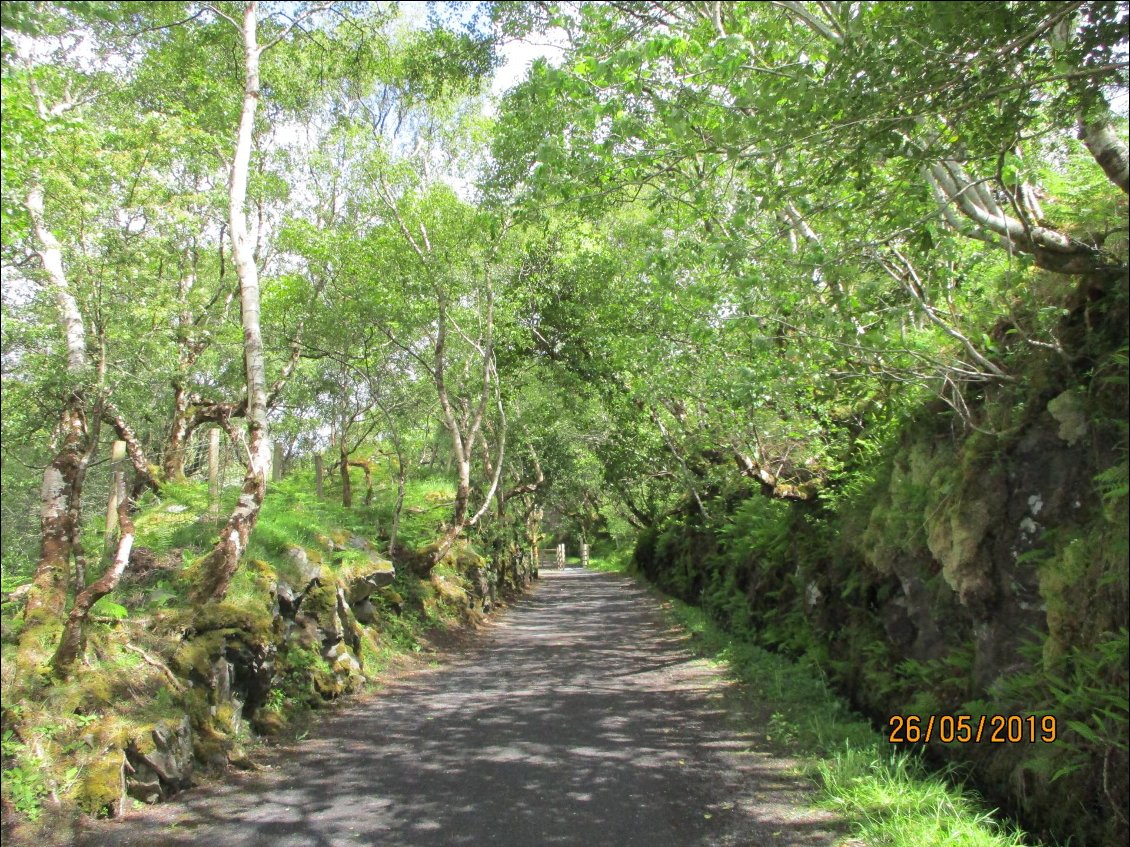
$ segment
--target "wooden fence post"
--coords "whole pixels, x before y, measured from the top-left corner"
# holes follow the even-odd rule
[[[281,442],[275,441],[273,445],[271,469],[271,482],[278,482],[282,480],[283,476],[283,464],[284,456]]]
[[[110,472],[111,470],[111,490],[108,500],[105,525],[105,549],[109,552],[113,550],[116,545],[116,532],[118,528],[118,504],[117,493],[120,487],[117,482],[119,475],[123,473],[123,465],[126,454],[126,441],[115,440],[112,446]]]
[[[557,546],[557,567],[560,569],[564,569],[566,562],[565,549],[565,545],[562,543]]]
[[[208,517],[213,521],[218,520],[220,505],[220,481],[219,476],[220,444],[221,428],[213,427],[210,432],[208,459],[209,503]]]
[[[581,545],[581,565],[583,568],[587,568],[589,564],[589,546],[586,542]]]

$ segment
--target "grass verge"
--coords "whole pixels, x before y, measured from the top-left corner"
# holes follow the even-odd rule
[[[996,821],[974,792],[962,787],[952,773],[932,770],[917,755],[896,749],[828,687],[818,667],[805,661],[797,662],[735,639],[707,617],[703,610],[662,594],[665,612],[690,635],[693,652],[722,664],[769,716],[767,738],[783,745],[802,758],[804,771],[820,787],[819,806],[836,811],[850,827],[853,840],[843,843],[891,847],[1023,847],[1034,843],[1015,827]],[[626,557],[591,559],[591,570],[631,574]]]

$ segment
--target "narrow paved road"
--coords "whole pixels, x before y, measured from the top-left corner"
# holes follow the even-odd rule
[[[623,577],[575,571],[545,573],[533,594],[511,607],[474,648],[441,668],[417,674],[330,717],[303,743],[271,767],[218,788],[189,790],[176,802],[94,828],[83,843],[128,846],[216,845],[220,847],[341,847],[354,844],[387,847],[580,845],[584,847],[677,847],[741,845],[832,845],[834,820],[805,808],[806,786],[789,772],[787,763],[757,749],[756,737],[735,721],[727,685],[708,664],[689,654],[650,596]]]

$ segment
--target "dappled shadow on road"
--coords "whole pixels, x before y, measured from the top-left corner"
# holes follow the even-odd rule
[[[650,598],[630,581],[611,575],[566,571],[545,575],[535,593],[511,609],[479,646],[445,667],[409,679],[330,718],[272,772],[256,774],[215,790],[189,792],[177,806],[176,823],[170,826],[168,811],[98,827],[84,843],[158,846],[200,844],[338,847],[342,845],[594,845],[821,845],[834,843],[829,817],[803,808],[805,787],[782,762],[752,748],[754,742],[728,719],[724,683],[708,665],[689,656],[676,632],[662,623]]]

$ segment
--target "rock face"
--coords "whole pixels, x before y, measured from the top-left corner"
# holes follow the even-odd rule
[[[194,766],[192,735],[189,719],[187,715],[178,721],[172,720],[162,721],[140,737],[130,741],[125,749],[126,763],[126,790],[130,797],[146,803],[158,802],[191,785]]]
[[[272,590],[271,608],[260,611],[229,603],[213,603],[172,615],[163,623],[184,637],[167,663],[174,676],[169,693],[185,712],[135,731],[84,771],[81,789],[82,806],[93,815],[120,815],[129,798],[145,803],[157,803],[190,786],[200,766],[220,766],[241,760],[240,742],[249,727],[263,734],[278,734],[286,724],[286,712],[278,708],[279,698],[313,707],[356,690],[363,679],[364,642],[378,637],[381,623],[409,608],[425,614],[439,608],[485,613],[497,602],[498,587],[512,570],[515,581],[528,580],[525,569],[510,561],[505,568],[476,554],[465,542],[455,546],[446,562],[455,574],[436,575],[393,589],[398,570],[364,538],[355,534],[339,533],[317,539],[332,559],[328,565],[321,550],[290,545],[278,566],[255,559],[245,565],[262,588]]]
[[[494,572],[482,561],[476,561],[469,565],[467,571],[474,593],[478,600],[482,613],[489,613],[496,601],[496,581]]]
[[[368,600],[377,590],[389,586],[394,582],[396,574],[395,568],[391,562],[377,557],[373,554],[367,564],[361,567],[356,575],[349,578],[348,585],[348,599],[351,604],[357,604]]]
[[[354,689],[361,680],[361,628],[348,599],[347,591],[336,578],[315,578],[298,591],[281,579],[276,590],[282,634],[280,649],[287,654],[292,664],[306,662],[314,692],[324,699],[333,699]],[[360,602],[367,603],[369,594],[376,589],[369,587],[367,592],[359,589]],[[367,611],[375,621],[372,604],[368,603]],[[368,587],[370,583],[362,578],[361,584]]]
[[[390,561],[382,558],[368,540],[356,535],[343,535],[337,538],[320,537],[334,559],[334,568],[324,566],[320,552],[296,546],[287,547],[288,573],[278,576],[274,590],[278,630],[282,633],[278,648],[289,657],[290,665],[306,664],[314,695],[322,699],[333,699],[354,690],[362,679],[362,625],[376,624],[379,615],[371,599],[374,594],[392,584],[396,577],[396,569]]]
[[[1125,737],[1125,713],[1113,719],[1100,703],[1124,702],[1127,679],[1126,503],[1117,450],[1125,416],[1085,408],[1078,393],[1050,388],[1026,410],[1024,419],[1001,436],[959,432],[939,410],[911,424],[874,469],[873,485],[833,513],[755,498],[743,504],[743,524],[755,526],[743,547],[681,515],[661,531],[642,535],[635,554],[639,567],[666,591],[703,605],[751,639],[787,651],[802,645],[835,673],[841,690],[881,725],[892,714],[960,714],[975,710],[989,714],[1054,713],[1061,731],[1055,745],[948,745],[932,751],[940,757],[974,763],[977,789],[1035,828],[1086,844],[1125,844],[1125,821],[1110,809],[1082,815],[1083,797],[1098,810],[1108,798],[1127,795],[1127,756],[1123,747],[1097,745],[1088,737]],[[1113,480],[1104,498],[1101,483],[1104,473]],[[1112,405],[1126,401],[1115,392]]]
[[[973,683],[986,690],[1000,677],[1024,665],[1023,645],[1048,625],[1048,607],[1041,593],[1041,571],[1031,560],[1045,544],[1047,528],[1077,526],[1096,471],[1063,436],[1060,423],[1049,415],[1038,418],[1017,437],[1006,457],[985,453],[971,440],[955,448],[951,436],[911,435],[893,458],[890,475],[854,545],[856,553],[880,572],[897,576],[897,588],[884,603],[882,614],[890,632],[904,632],[899,649],[904,657],[922,661],[937,659],[940,650],[972,643]]]
[[[967,392],[963,416],[938,401],[902,421],[899,437],[884,444],[882,456],[854,456],[841,486],[827,503],[786,505],[753,495],[735,505],[731,514],[705,523],[691,504],[639,538],[634,556],[639,569],[668,592],[703,606],[739,639],[814,658],[852,703],[883,725],[893,714],[1054,716],[1058,733],[1054,743],[929,744],[931,757],[959,762],[976,789],[1046,840],[1105,846],[1130,843],[1126,694],[1130,679],[1130,590],[1126,448],[1130,398],[1126,386],[1127,305],[1125,268],[1079,280],[1055,333],[1067,355],[1027,348],[1001,323],[999,350],[1016,382],[1006,388]]]
[[[1069,447],[1073,446],[1087,434],[1088,428],[1088,422],[1083,399],[1077,391],[1069,390],[1058,395],[1047,403],[1047,412],[1059,423],[1058,435]]]
[[[81,778],[80,807],[89,814],[100,817],[105,816],[112,817],[122,814],[127,800],[125,775],[128,764],[122,749],[115,749],[101,756],[87,767]]]
[[[295,584],[301,587],[307,586],[311,581],[321,578],[322,573],[322,564],[317,553],[312,561],[310,551],[298,546],[289,546],[286,552],[286,556],[296,575]]]
[[[186,640],[173,659],[172,668],[187,681],[189,688],[185,695],[190,720],[194,756],[201,761],[214,766],[225,763],[236,742],[245,713],[250,714],[266,702],[274,680],[277,651],[275,628],[271,616],[254,614],[245,609],[229,604],[206,604],[194,612],[189,624]]]

